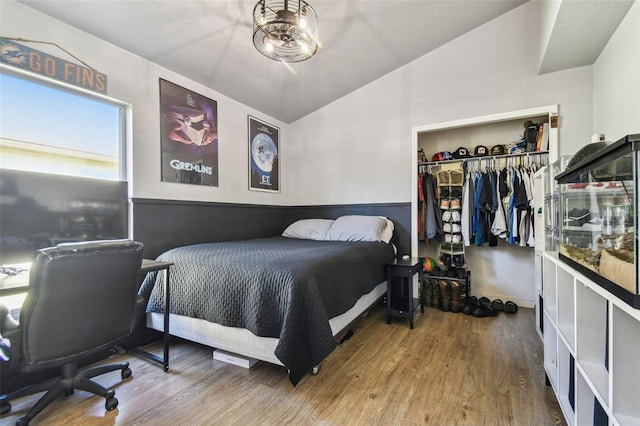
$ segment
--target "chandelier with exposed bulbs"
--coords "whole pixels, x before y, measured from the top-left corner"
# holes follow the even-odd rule
[[[317,51],[319,46],[318,31],[318,19],[315,10],[306,2],[302,0],[285,0],[281,1],[271,0],[261,0],[256,5],[253,12],[253,43],[258,51],[269,58],[280,61],[289,62],[299,62],[311,58]]]

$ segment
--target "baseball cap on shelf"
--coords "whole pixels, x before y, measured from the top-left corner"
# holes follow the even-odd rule
[[[474,148],[474,156],[488,156],[489,154],[489,152],[486,146],[480,145],[479,145]]]
[[[467,148],[463,147],[458,147],[452,154],[453,158],[456,159],[470,158],[471,156],[468,151]]]
[[[445,161],[453,159],[453,158],[450,152],[446,151],[442,151],[437,153],[433,155],[431,161]]]
[[[499,143],[499,145],[495,145],[491,147],[490,152],[491,155],[502,155],[506,154],[506,149],[504,145],[500,145]]]

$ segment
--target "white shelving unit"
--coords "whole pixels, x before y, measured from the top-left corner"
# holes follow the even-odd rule
[[[542,312],[544,323],[544,368],[569,425],[594,425],[594,409],[597,401],[608,418],[608,425],[640,425],[640,310],[633,308],[560,260],[552,253],[545,252],[542,258],[544,289],[544,307]]]

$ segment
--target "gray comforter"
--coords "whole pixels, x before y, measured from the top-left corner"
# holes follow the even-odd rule
[[[258,336],[279,338],[275,354],[288,369],[290,381],[295,385],[314,366],[332,352],[336,344],[327,320],[349,310],[362,295],[367,293],[385,279],[384,263],[393,259],[393,249],[389,244],[374,242],[344,242],[303,240],[276,237],[261,239],[201,244],[172,249],[159,256],[158,260],[174,262],[171,272],[170,313],[203,319],[226,326],[246,328]],[[163,312],[161,285],[154,285],[147,311]],[[144,282],[142,292],[151,292],[151,282]]]

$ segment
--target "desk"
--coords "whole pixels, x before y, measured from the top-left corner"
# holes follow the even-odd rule
[[[141,268],[141,273],[146,274],[150,272],[158,271],[164,274],[164,310],[163,317],[164,321],[163,342],[163,358],[143,350],[138,347],[128,349],[133,352],[161,365],[166,373],[169,368],[169,312],[170,292],[169,269],[174,263],[144,259]]]
[[[169,299],[170,295],[169,274],[169,268],[174,263],[143,259],[141,267],[141,273],[146,274],[150,272],[159,271],[164,274],[164,324],[163,347],[163,358],[162,358],[138,348],[129,349],[133,352],[162,365],[165,372],[168,371],[169,365]],[[8,275],[4,274],[0,275],[0,296],[8,296],[23,293],[27,293],[29,289],[29,276],[28,265],[20,265],[25,266],[25,270],[14,275]]]
[[[392,262],[385,264],[387,275],[387,323],[390,324],[392,317],[398,317],[409,318],[410,322],[410,328],[414,329],[414,323],[413,318],[415,309],[420,305],[422,313],[424,310],[425,303],[424,301],[425,289],[423,275],[423,263],[421,258],[410,258],[408,259],[397,259]],[[400,294],[399,302],[401,307],[393,306],[394,300],[392,300],[392,282],[394,277],[399,277],[401,281],[399,290]],[[419,274],[420,295],[418,299],[413,298],[413,285],[412,278],[415,274]]]

